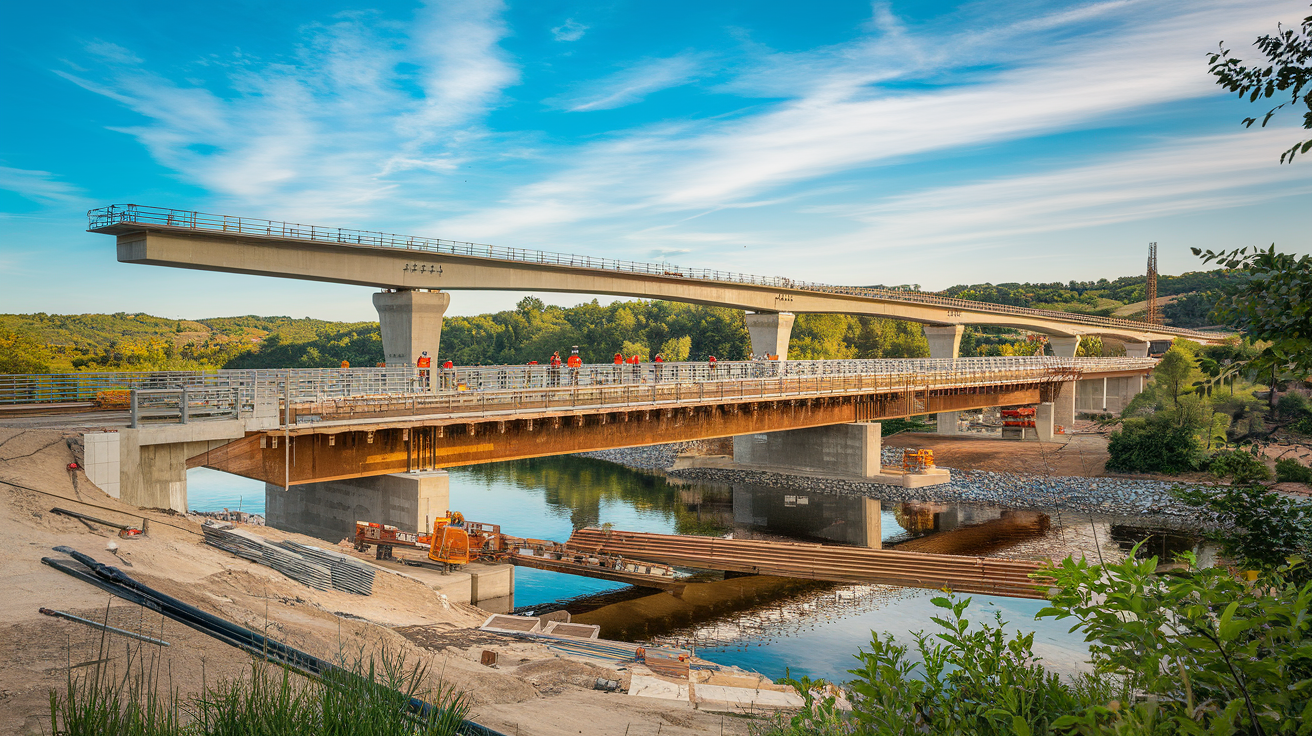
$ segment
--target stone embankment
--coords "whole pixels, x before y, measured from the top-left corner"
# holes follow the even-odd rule
[[[1191,526],[1212,520],[1210,512],[1187,505],[1173,497],[1170,490],[1180,484],[1170,482],[1101,477],[1096,478],[1032,475],[952,469],[952,481],[948,484],[910,489],[851,479],[827,478],[744,469],[694,468],[670,470],[678,454],[699,449],[698,443],[690,442],[588,453],[583,456],[612,462],[636,469],[664,471],[670,477],[688,481],[722,484],[746,484],[809,492],[872,497],[887,501],[910,501],[983,504],[1016,508],[1067,510],[1117,517],[1140,517],[1155,524],[1173,526],[1172,519],[1180,525]],[[900,464],[903,448],[883,448],[883,461],[888,465]]]

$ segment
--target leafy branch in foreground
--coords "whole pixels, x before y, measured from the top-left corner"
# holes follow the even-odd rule
[[[1303,105],[1309,110],[1304,114],[1303,127],[1312,130],[1312,15],[1303,20],[1299,30],[1279,26],[1276,35],[1261,35],[1254,44],[1270,64],[1247,66],[1242,60],[1232,57],[1222,42],[1219,52],[1209,55],[1209,71],[1222,87],[1254,102],[1260,98],[1268,99],[1282,93],[1289,93],[1289,99],[1273,107],[1262,118],[1260,127],[1265,127],[1275,114],[1284,107]],[[1296,154],[1312,151],[1312,138],[1296,144],[1281,154],[1280,163],[1292,162]],[[1246,118],[1243,122],[1247,128],[1257,122],[1257,118]]]

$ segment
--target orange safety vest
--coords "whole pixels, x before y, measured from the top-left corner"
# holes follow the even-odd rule
[[[571,355],[568,359],[568,363],[569,367],[575,367],[573,368],[581,367],[582,363],[580,356],[576,355]]]
[[[620,365],[624,363],[624,359],[621,353],[616,353],[614,357],[614,365]]]
[[[417,367],[422,368],[429,368],[431,365],[431,358],[426,356],[421,356],[417,361]]]
[[[445,369],[451,369],[454,367],[452,361],[448,360],[448,361],[444,362],[442,366]]]

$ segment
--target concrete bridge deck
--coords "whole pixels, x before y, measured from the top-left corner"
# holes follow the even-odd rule
[[[1106,317],[978,302],[913,291],[825,284],[731,272],[545,252],[429,238],[236,217],[136,205],[113,205],[90,212],[89,231],[117,236],[117,257],[120,262],[373,286],[391,293],[375,294],[388,362],[412,365],[422,349],[435,356],[449,290],[482,289],[587,293],[667,300],[747,310],[754,354],[786,354],[794,313],[839,313],[900,319],[948,329],[972,324],[1019,328],[1067,339],[1056,347],[1058,355],[1073,358],[1079,335],[1097,335],[1132,345],[1127,354],[1146,354],[1147,343],[1183,337],[1211,343],[1227,335]],[[933,357],[956,357],[955,349],[950,354],[934,350]]]

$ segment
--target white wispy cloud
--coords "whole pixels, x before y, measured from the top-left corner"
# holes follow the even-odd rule
[[[55,174],[47,171],[22,169],[0,166],[0,190],[10,191],[39,204],[83,207],[87,201],[80,189],[62,180]]]
[[[693,53],[684,53],[669,57],[643,60],[601,79],[586,83],[570,94],[545,100],[548,105],[572,112],[579,112],[614,109],[642,101],[648,95],[654,92],[687,84],[695,79],[703,60],[703,56]]]
[[[501,0],[467,0],[463,2],[434,2],[417,10],[413,23],[401,28],[370,13],[341,14],[328,23],[308,25],[293,60],[263,61],[236,53],[199,60],[212,79],[207,85],[168,77],[152,71],[127,49],[98,41],[86,50],[97,62],[84,72],[54,71],[93,93],[114,99],[144,118],[142,123],[116,128],[137,138],[158,161],[230,205],[296,218],[362,216],[382,199],[419,178],[427,183],[429,197],[441,190],[445,179],[433,175],[450,171],[486,133],[482,120],[518,78],[518,70],[498,44],[507,34]]]
[[[551,33],[556,41],[567,42],[571,42],[579,40],[590,27],[570,18],[565,20],[562,24],[551,29]]]
[[[1277,128],[1215,136],[1198,136],[1158,141],[1144,148],[1099,157],[1099,161],[1037,173],[994,178],[958,185],[929,188],[863,205],[848,204],[805,208],[805,212],[835,216],[861,223],[859,231],[814,244],[815,251],[836,254],[960,244],[976,247],[1009,242],[1026,235],[1061,232],[1192,212],[1211,211],[1312,193],[1312,168],[1274,165],[1272,154],[1295,129]]]
[[[743,116],[675,122],[615,133],[606,140],[568,151],[569,166],[508,193],[498,205],[440,223],[449,232],[468,232],[478,238],[509,237],[534,229],[624,216],[632,218],[720,207],[842,172],[853,172],[918,156],[1100,125],[1172,102],[1219,94],[1205,71],[1203,54],[1217,38],[1247,37],[1273,27],[1288,4],[1206,0],[1185,6],[1143,2],[1109,2],[1026,18],[991,28],[963,22],[964,31],[906,31],[880,9],[874,16],[871,35],[808,55],[791,79],[772,90],[792,97]],[[741,80],[769,77],[783,65],[768,53],[759,68],[744,69]],[[938,73],[966,65],[974,71],[942,80]],[[1093,15],[1101,21],[1097,32],[1077,32]],[[933,84],[904,84],[929,79]]]

